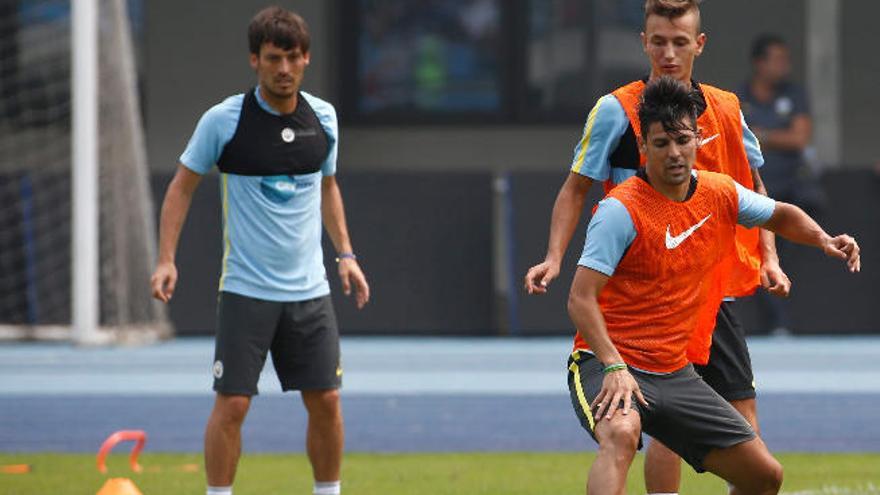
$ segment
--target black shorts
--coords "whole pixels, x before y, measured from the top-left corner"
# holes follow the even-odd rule
[[[218,308],[218,323],[213,370],[215,391],[231,395],[254,395],[258,393],[257,384],[269,350],[283,391],[333,389],[340,388],[342,371],[340,363],[339,334],[330,296],[296,302],[278,302],[262,300],[227,292],[220,292]]]
[[[755,385],[750,356],[746,343],[744,331],[733,310],[734,302],[723,302],[719,309],[713,334],[709,360],[705,366],[695,365],[695,369],[709,386],[728,401],[748,399],[752,399],[756,397]]]
[[[704,472],[703,460],[710,451],[720,448],[726,448],[755,438],[755,433],[743,417],[725,400],[708,386],[695,372],[691,364],[671,374],[653,374],[632,369],[628,370],[637,381],[649,407],[642,406],[633,395],[632,399],[633,407],[640,415],[642,431],[658,440],[675,452],[698,472]],[[592,417],[591,403],[601,390],[604,377],[603,364],[592,354],[576,350],[569,359],[569,371],[568,378],[571,400],[576,413],[583,426],[597,442],[594,431],[596,420]]]

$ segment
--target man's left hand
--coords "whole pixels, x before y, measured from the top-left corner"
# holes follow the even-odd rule
[[[370,299],[370,289],[364,274],[356,260],[351,258],[344,258],[339,261],[338,270],[344,293],[348,297],[351,293],[352,286],[354,286],[355,292],[355,298],[358,309],[362,309]]]
[[[781,268],[778,262],[763,262],[760,275],[761,284],[768,292],[779,297],[788,297],[790,291],[791,283],[789,278]]]

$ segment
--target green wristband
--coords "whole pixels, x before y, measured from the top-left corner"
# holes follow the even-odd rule
[[[627,369],[627,365],[624,363],[614,363],[605,367],[603,371],[606,374],[618,371]]]

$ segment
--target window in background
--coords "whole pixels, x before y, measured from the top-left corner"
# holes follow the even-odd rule
[[[360,20],[357,48],[357,68],[356,105],[357,113],[362,116],[419,113],[435,114],[496,113],[501,110],[502,94],[501,25],[500,0],[433,0],[416,2],[408,0],[359,0]]]
[[[391,124],[485,122],[496,123],[581,122],[597,98],[622,84],[640,77],[648,71],[638,36],[643,24],[643,0],[338,0],[337,6],[342,29],[341,72],[342,118],[350,122]]]
[[[526,87],[525,107],[528,114],[580,115],[593,98],[592,90],[595,67],[592,50],[593,42],[590,28],[591,2],[584,0],[528,0],[528,35],[525,47]]]
[[[599,69],[593,82],[606,93],[622,85],[647,75],[650,71],[649,64],[645,56],[639,35],[644,27],[644,0],[594,0],[596,16],[596,54],[595,63]]]

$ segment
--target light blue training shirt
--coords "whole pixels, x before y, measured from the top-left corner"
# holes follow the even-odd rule
[[[300,175],[254,176],[221,173],[221,191],[223,215],[223,259],[219,290],[265,300],[288,302],[310,300],[330,293],[325,271],[321,246],[322,225],[321,218],[321,178],[335,174],[338,144],[338,124],[334,107],[329,103],[307,93],[300,92],[314,111],[327,136],[330,151],[318,172]],[[181,164],[197,174],[204,175],[215,166],[225,147],[235,134],[244,100],[244,93],[227,98],[204,113],[180,159]],[[264,110],[275,115],[280,114],[268,105],[256,90],[258,105]]]
[[[637,234],[629,212],[620,201],[612,197],[607,197],[601,201],[589,224],[584,248],[578,264],[611,277],[627,249],[635,239]],[[775,209],[776,202],[772,199],[749,190],[734,181],[738,198],[738,212],[737,223],[748,228],[762,225],[769,220]]]
[[[612,168],[610,158],[620,144],[621,138],[630,126],[630,122],[619,100],[611,93],[599,99],[588,116],[582,136],[575,148],[570,170],[599,182],[611,179],[612,183],[618,184],[636,174],[636,169]],[[741,113],[744,145],[750,166],[755,169],[763,166],[764,160],[758,140],[748,127]],[[634,150],[637,156],[638,150]]]

